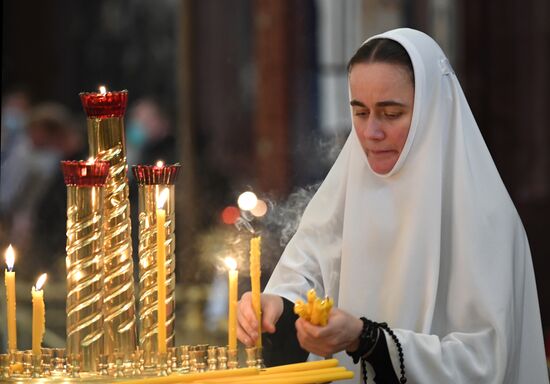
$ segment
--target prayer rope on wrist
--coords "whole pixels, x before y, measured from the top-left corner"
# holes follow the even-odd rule
[[[407,381],[405,374],[405,367],[402,346],[392,329],[385,323],[377,323],[363,317],[360,317],[363,323],[363,327],[359,339],[359,345],[356,351],[352,352],[345,351],[351,357],[356,365],[361,359],[361,366],[363,373],[363,383],[367,383],[366,357],[373,351],[380,337],[381,329],[385,330],[392,338],[396,346],[398,352],[400,364],[400,370],[401,376],[399,380],[400,384],[405,384]]]

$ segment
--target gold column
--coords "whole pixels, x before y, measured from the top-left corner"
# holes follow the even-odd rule
[[[100,161],[89,163],[82,161],[62,161],[62,168],[67,188],[67,243],[66,247],[67,291],[67,302],[66,306],[67,316],[67,355],[78,354],[82,355],[82,370],[87,371],[96,371],[96,358],[103,353],[103,315],[102,311],[103,301],[103,241],[104,229],[103,225],[104,187],[108,174],[110,164],[106,161]]]
[[[81,100],[88,117],[87,122],[90,155],[99,160],[109,161],[110,165],[104,200],[104,257],[103,261],[104,275],[104,290],[103,301],[105,353],[112,357],[115,349],[128,356],[135,351],[136,343],[136,322],[131,231],[128,179],[123,119],[128,97],[127,91],[95,93],[80,93]]]
[[[133,171],[139,187],[139,341],[140,347],[144,352],[145,366],[153,366],[156,362],[155,356],[158,351],[157,338],[158,327],[157,308],[158,297],[157,282],[157,265],[156,210],[156,204],[157,198],[163,189],[169,188],[169,195],[164,207],[166,211],[166,220],[165,224],[166,234],[165,248],[166,260],[165,264],[166,272],[166,339],[168,347],[175,347],[175,214],[175,181],[180,168],[179,164],[173,165],[164,165],[160,164],[155,166],[141,165],[133,166]]]

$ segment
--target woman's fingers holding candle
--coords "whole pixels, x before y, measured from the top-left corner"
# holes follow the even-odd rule
[[[333,307],[329,317],[328,322],[326,326],[316,326],[301,318],[296,321],[297,336],[301,346],[306,350],[315,354],[326,357],[343,350],[354,351],[357,347],[356,345],[362,329],[362,321],[346,312]]]
[[[258,337],[258,321],[252,303],[252,297],[251,292],[245,292],[242,296],[238,304],[237,317],[238,321],[237,334],[238,339],[247,346],[252,346],[256,341]],[[269,333],[273,333],[276,329],[275,325],[282,314],[284,307],[282,297],[270,294],[261,294],[262,322],[262,329]]]
[[[276,329],[275,325],[281,316],[283,312],[284,306],[282,298],[280,296],[271,294],[265,294],[261,294],[262,320],[262,329],[266,332],[270,333],[274,333]]]

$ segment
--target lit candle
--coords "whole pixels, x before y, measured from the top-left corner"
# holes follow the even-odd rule
[[[158,349],[158,353],[166,353],[167,349],[166,340],[166,264],[165,241],[166,237],[165,228],[166,212],[164,208],[164,205],[168,197],[169,192],[169,188],[164,188],[157,198],[156,222],[157,224],[157,276],[158,298],[157,303],[158,323],[157,321],[158,331],[157,335]]]
[[[237,262],[232,258],[228,257],[225,259],[225,263],[228,268],[229,288],[229,292],[228,305],[229,309],[228,320],[228,349],[232,350],[237,348],[237,315],[238,293],[238,279]]]
[[[256,346],[261,348],[262,344],[261,334],[262,332],[261,323],[261,310],[260,287],[260,278],[261,274],[260,261],[260,255],[261,237],[257,236],[250,239],[250,271],[252,298],[252,303],[258,323],[258,338],[256,341]]]
[[[38,278],[36,285],[32,289],[32,304],[33,308],[32,327],[32,352],[36,355],[41,355],[41,345],[43,336],[45,329],[45,307],[43,297],[43,292],[42,288],[48,275],[44,273]]]
[[[10,244],[6,251],[5,255],[7,267],[5,271],[5,279],[7,303],[7,316],[8,338],[8,350],[12,351],[17,349],[16,317],[16,302],[15,279],[15,273],[13,270],[15,255],[13,248]]]

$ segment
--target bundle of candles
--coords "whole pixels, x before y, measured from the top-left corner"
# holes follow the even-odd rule
[[[316,294],[315,289],[310,289],[307,293],[307,302],[305,303],[301,300],[295,301],[294,311],[298,316],[310,322],[311,324],[323,326],[327,325],[330,312],[333,305],[333,299],[325,296],[325,299],[320,299]]]

